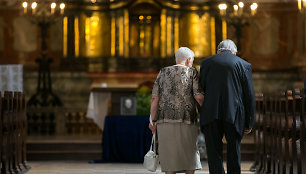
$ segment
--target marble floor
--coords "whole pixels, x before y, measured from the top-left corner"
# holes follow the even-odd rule
[[[31,166],[31,170],[26,174],[161,174],[160,168],[155,172],[150,172],[143,168],[142,164],[134,164],[112,163],[108,163],[90,164],[86,161],[28,161],[29,165]],[[244,161],[241,166],[242,170],[242,174],[254,174],[248,170],[254,162],[248,161]],[[208,174],[208,168],[207,161],[202,161],[202,165],[203,169],[195,172],[197,174]],[[225,166],[226,168],[226,163]]]

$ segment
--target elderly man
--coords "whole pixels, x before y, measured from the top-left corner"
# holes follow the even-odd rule
[[[252,80],[252,71],[251,64],[236,56],[237,48],[233,41],[229,40],[224,40],[217,46],[217,54],[211,57],[206,59],[201,62],[200,77],[200,85],[203,89],[205,97],[203,105],[200,110],[200,119],[201,129],[205,136],[208,156],[208,161],[210,174],[224,174],[222,154],[222,141],[224,134],[227,142],[227,173],[232,174],[241,173],[240,162],[240,144],[243,134],[247,134],[251,132],[253,124],[255,107],[254,92]]]

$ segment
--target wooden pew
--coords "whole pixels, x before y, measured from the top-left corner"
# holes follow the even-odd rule
[[[255,95],[256,101],[256,110],[255,114],[253,130],[255,134],[254,138],[255,148],[255,161],[253,165],[251,166],[250,171],[254,172],[258,169],[260,168],[260,145],[259,132],[260,122],[259,124],[260,116],[260,108],[261,104],[260,104],[263,100],[263,94],[261,93],[262,94],[257,94]]]
[[[273,137],[272,134],[272,108],[273,104],[271,99],[270,96],[261,94],[257,94],[256,97],[256,110],[254,124],[255,137],[256,155],[255,159],[256,169],[256,173],[271,173],[272,153],[272,147],[273,141],[269,140]]]
[[[297,95],[298,91],[292,92],[291,90],[287,90],[284,96],[280,97],[280,114],[279,112],[280,118],[280,127],[281,133],[279,136],[280,141],[279,144],[281,146],[281,150],[279,151],[280,155],[280,163],[279,168],[281,173],[291,174],[291,173],[295,174],[299,173],[298,161],[299,141],[300,122],[300,116],[299,118],[301,105],[299,101],[302,99]]]
[[[13,92],[11,91],[9,91],[9,103],[10,101],[9,108],[9,114],[8,118],[9,124],[9,138],[8,140],[9,144],[8,148],[9,154],[8,153],[9,169],[10,173],[15,173],[14,170],[13,162],[14,150],[14,143],[15,145],[14,138],[14,126],[13,122],[14,114],[14,107]]]
[[[11,113],[11,148],[11,170],[13,170],[15,174],[16,173],[20,173],[20,171],[17,165],[17,97],[16,99],[17,95],[15,91],[12,96],[12,102],[13,100],[11,107],[12,112]]]
[[[0,174],[2,173],[2,147],[3,141],[2,126],[3,114],[2,114],[3,112],[2,107],[3,109],[2,104],[3,104],[2,101],[3,100],[2,95],[0,90],[0,137],[1,141],[0,146]]]
[[[263,160],[264,156],[264,137],[263,133],[264,113],[264,99],[262,94],[258,97],[256,105],[256,121],[257,119],[256,133],[255,133],[257,141],[257,147],[258,151],[257,152],[257,156],[258,164],[256,168],[256,172],[258,173],[262,172],[264,168],[264,164]]]
[[[271,152],[271,172],[272,174],[276,174],[279,173],[279,153],[278,153],[280,148],[279,143],[279,139],[281,132],[278,124],[279,116],[277,113],[279,105],[278,99],[276,94],[270,97],[271,103],[271,131],[272,137]]]
[[[279,117],[279,125],[280,133],[278,139],[279,137],[279,144],[280,148],[278,154],[279,152],[279,161],[280,159],[279,172],[282,173],[289,173],[291,166],[290,160],[289,157],[289,125],[290,125],[288,117],[288,94],[287,92],[283,92],[279,98],[279,109],[278,113]]]
[[[285,154],[286,154],[284,149],[285,145],[284,137],[285,133],[288,128],[285,128],[286,118],[285,114],[286,102],[286,97],[284,92],[280,94],[268,94],[264,96],[264,103],[263,101],[264,109],[264,121],[262,124],[264,141],[261,147],[264,155],[262,158],[263,168],[256,173],[282,173],[284,167],[286,163],[285,160],[288,159]]]
[[[301,104],[301,112],[300,117],[301,123],[300,140],[300,158],[301,172],[302,174],[306,173],[306,144],[305,137],[306,139],[305,120],[306,120],[305,113],[306,104],[305,99],[305,92],[302,92],[305,90],[302,90],[301,95],[302,99]]]
[[[293,162],[297,164],[294,164],[293,172],[302,173],[306,173],[306,172],[305,168],[303,171],[303,164],[302,154],[304,146],[305,140],[305,133],[303,129],[305,128],[302,128],[306,125],[304,124],[305,118],[305,111],[304,113],[305,105],[305,97],[304,90],[295,90],[295,94],[296,112],[296,125],[297,129],[296,134],[297,139],[296,142],[296,151],[297,155]]]
[[[21,169],[18,162],[18,146],[19,126],[18,124],[19,120],[18,109],[19,111],[19,106],[18,106],[20,101],[19,100],[19,92],[14,92],[13,103],[13,107],[12,122],[13,124],[12,129],[13,127],[12,133],[13,137],[12,135],[12,167],[15,173],[20,173],[21,171]]]
[[[270,173],[271,171],[271,147],[270,149],[271,143],[271,105],[270,96],[266,95],[264,96],[263,105],[263,144],[262,149],[263,147],[263,168],[261,172],[264,173]]]
[[[256,101],[256,108],[255,123],[254,127],[255,131],[256,161],[255,163],[257,167],[256,173],[287,174],[302,174],[306,173],[306,155],[305,148],[306,144],[305,141],[306,137],[305,130],[305,110],[306,106],[305,101],[305,94],[300,92],[301,91],[297,89],[293,91],[291,90],[274,95],[263,95],[263,103],[257,96]]]
[[[0,174],[16,174],[23,173],[27,172],[30,168],[26,161],[26,141],[27,129],[26,108],[25,97],[23,93],[19,92],[15,92],[13,93],[9,91],[4,91],[4,97],[2,97],[0,92],[0,136],[1,140],[0,147]]]
[[[22,123],[22,134],[21,147],[22,145],[21,159],[23,167],[26,171],[30,170],[31,167],[28,165],[26,155],[26,146],[27,130],[27,122],[26,109],[26,105],[25,96],[23,92],[21,95],[21,111],[20,115]]]
[[[290,102],[292,109],[291,113],[292,117],[292,121],[291,138],[292,140],[290,144],[291,145],[292,169],[293,174],[297,174],[300,173],[301,169],[300,168],[300,132],[299,134],[301,127],[301,121],[300,117],[302,104],[301,100],[300,91],[299,89],[294,89],[292,95],[293,99],[291,103]]]
[[[288,125],[288,128],[285,133],[288,132],[288,141],[285,141],[285,151],[287,156],[285,157],[289,160],[287,160],[285,165],[286,173],[291,173],[296,174],[300,173],[300,166],[299,161],[300,155],[300,137],[301,121],[300,117],[302,105],[301,104],[300,90],[297,89],[293,91],[289,90],[287,92],[286,112],[285,115],[287,115],[287,120],[285,125]],[[286,136],[285,139],[287,138]]]
[[[11,169],[10,160],[10,150],[11,140],[10,142],[11,130],[10,120],[11,112],[11,103],[12,105],[11,99],[12,93],[7,91],[4,92],[3,107],[3,118],[2,123],[3,123],[2,127],[3,132],[2,147],[2,154],[1,158],[2,166],[2,172],[3,174],[12,173]]]
[[[265,98],[266,99],[265,106],[266,117],[268,118],[266,122],[266,134],[267,136],[265,137],[266,139],[265,151],[267,160],[266,161],[266,171],[265,169],[264,173],[274,173],[276,170],[277,159],[276,154],[277,139],[275,135],[277,134],[277,120],[275,112],[276,108],[276,101],[275,94],[271,95],[266,95]]]
[[[274,158],[273,163],[272,165],[274,166],[272,170],[272,172],[276,174],[279,173],[280,173],[280,166],[282,166],[282,143],[281,145],[282,139],[281,123],[280,114],[281,108],[281,104],[280,99],[281,95],[280,93],[272,96],[273,104],[274,102],[274,107],[272,113],[273,126],[275,130],[274,131],[274,150],[272,153],[272,158]]]
[[[26,170],[23,166],[22,163],[22,138],[23,134],[22,123],[22,93],[20,92],[18,92],[17,95],[18,96],[17,101],[17,118],[18,116],[17,123],[17,130],[18,134],[17,141],[17,161],[18,167],[23,174]]]
[[[301,112],[300,117],[301,123],[300,140],[300,162],[301,168],[300,166],[301,172],[302,174],[306,173],[306,149],[305,135],[306,137],[305,122],[306,119],[305,114],[305,109],[306,107],[305,96],[306,98],[305,93],[303,89],[301,92]]]

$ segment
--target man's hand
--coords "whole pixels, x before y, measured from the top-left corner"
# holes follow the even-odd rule
[[[153,123],[153,125],[149,123],[149,128],[152,132],[153,135],[156,131],[157,129],[156,123]]]
[[[244,129],[244,133],[245,135],[249,134],[252,130],[253,129]]]

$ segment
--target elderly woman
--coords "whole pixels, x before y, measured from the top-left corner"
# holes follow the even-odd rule
[[[152,92],[151,111],[151,118],[153,121],[153,125],[150,124],[149,127],[154,134],[157,129],[159,157],[161,168],[161,170],[167,174],[173,174],[184,171],[187,174],[193,174],[197,169],[201,169],[200,156],[196,144],[198,132],[198,128],[196,114],[196,101],[200,106],[203,103],[204,97],[199,86],[198,75],[197,70],[192,67],[194,56],[193,51],[186,47],[180,47],[175,54],[176,65],[166,67],[161,69],[154,84]]]

